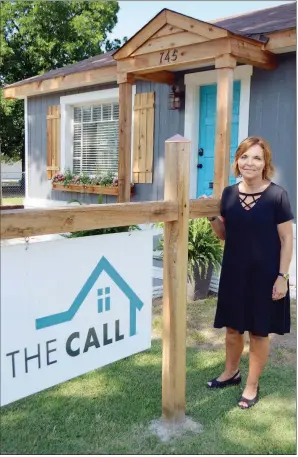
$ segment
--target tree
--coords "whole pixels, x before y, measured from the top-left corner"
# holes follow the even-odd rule
[[[1,1],[1,22],[0,37],[1,41],[0,70],[0,87],[67,65],[75,63],[108,50],[116,49],[121,46],[121,41],[117,39],[111,42],[107,38],[108,34],[112,31],[117,22],[117,14],[119,10],[118,1],[41,1]],[[23,137],[23,101],[6,101],[1,95],[0,106],[1,125],[0,129],[1,147],[1,153],[10,157],[22,155],[24,142]]]
[[[24,155],[24,111],[23,100],[4,100],[1,90],[0,97],[0,134],[1,156],[1,161],[7,161],[11,160],[13,161],[20,160]]]

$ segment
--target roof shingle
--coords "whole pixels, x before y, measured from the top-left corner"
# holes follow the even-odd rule
[[[84,71],[100,68],[107,66],[116,65],[116,61],[112,57],[113,51],[103,54],[97,55],[93,57],[56,69],[52,70],[41,75],[39,75],[17,82],[12,84],[6,87],[12,87],[25,84],[26,83],[36,82],[61,76],[65,76],[71,74],[79,72]]]
[[[234,33],[249,36],[256,34],[262,34],[294,28],[296,27],[296,1],[275,7],[269,8],[227,18],[218,19],[211,22],[214,24],[224,28]]]

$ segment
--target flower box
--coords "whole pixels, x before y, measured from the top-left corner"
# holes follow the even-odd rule
[[[57,191],[61,191],[83,193],[105,195],[113,195],[118,196],[119,192],[118,182],[118,178],[111,172],[107,172],[102,175],[89,176],[85,173],[77,174],[72,173],[69,169],[64,173],[58,173],[53,177],[52,182],[52,189]],[[133,184],[131,184],[131,195],[133,192]]]
[[[71,184],[65,185],[62,183],[52,183],[52,189],[58,191],[74,192],[81,193],[95,194],[108,195],[113,195],[118,196],[119,191],[119,187],[117,186],[105,186],[95,185]],[[133,193],[133,185],[131,185],[131,193]]]

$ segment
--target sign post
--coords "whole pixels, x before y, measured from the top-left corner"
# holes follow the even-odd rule
[[[174,422],[183,421],[185,416],[186,364],[186,318],[187,284],[188,242],[189,210],[189,179],[190,157],[190,141],[177,134],[165,142],[165,184],[164,199],[178,202],[178,220],[165,223],[164,240],[164,283],[163,306],[163,354],[162,377],[162,414],[164,420]]]

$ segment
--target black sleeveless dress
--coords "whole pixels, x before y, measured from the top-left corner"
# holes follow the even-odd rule
[[[272,300],[272,290],[279,273],[281,245],[277,229],[277,225],[293,219],[287,192],[281,187],[272,182],[262,193],[254,194],[244,194],[239,192],[238,183],[224,189],[221,201],[221,214],[225,220],[226,238],[219,287],[217,308],[214,324],[215,328],[229,327],[241,333],[249,331],[258,336],[266,336],[270,333],[282,334],[290,332],[290,301],[289,290],[284,298],[276,301]],[[254,195],[256,202],[248,210],[244,208],[246,195]]]

